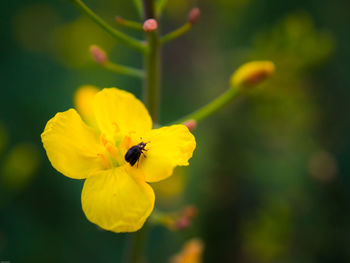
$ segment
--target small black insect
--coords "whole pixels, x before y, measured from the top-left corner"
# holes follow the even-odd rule
[[[130,163],[131,166],[133,166],[139,159],[142,153],[145,157],[146,157],[143,152],[143,151],[147,151],[145,148],[145,147],[147,143],[142,142],[136,145],[131,147],[127,152],[124,157],[126,161]]]

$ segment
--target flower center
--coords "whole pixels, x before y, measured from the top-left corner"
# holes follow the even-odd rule
[[[137,144],[133,138],[136,133],[131,133],[128,135],[123,135],[119,133],[116,133],[113,139],[110,139],[104,134],[101,135],[101,142],[105,149],[103,153],[99,153],[98,155],[103,161],[105,165],[106,169],[110,169],[113,167],[117,167],[127,164],[124,157],[127,152],[133,145]]]

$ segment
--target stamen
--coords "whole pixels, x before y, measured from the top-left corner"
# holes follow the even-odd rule
[[[101,136],[101,141],[104,146],[105,146],[108,141],[106,138],[106,136],[107,135],[103,134]]]
[[[129,136],[125,136],[122,141],[121,146],[122,147],[126,150],[130,148],[131,146],[131,137]]]
[[[113,157],[116,159],[118,159],[120,156],[120,150],[116,147],[112,144],[114,143],[108,142],[107,143],[105,146],[108,151],[111,155]]]
[[[104,154],[99,154],[101,153],[97,154],[97,156],[101,157],[104,163],[106,169],[110,169],[111,168],[110,163]]]
[[[120,129],[117,123],[113,122],[112,125],[114,126],[115,130],[116,133],[120,132]]]

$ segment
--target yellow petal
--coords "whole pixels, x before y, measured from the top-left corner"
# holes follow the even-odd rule
[[[111,138],[116,132],[120,132],[123,134],[127,134],[131,132],[144,133],[148,131],[152,128],[152,121],[147,110],[141,101],[140,101],[131,93],[115,88],[106,88],[96,94],[94,101],[94,110],[97,123],[101,131]]]
[[[69,110],[61,113],[57,113],[47,124],[44,131],[41,135],[42,141],[50,162],[55,169],[66,176],[76,179],[86,178],[91,175],[106,168],[104,160],[99,156],[104,150],[99,142],[99,134],[94,130],[86,125],[74,109]]]
[[[131,232],[136,231],[142,227],[145,221],[151,213],[153,209],[155,199],[153,190],[149,185],[139,178],[128,173],[126,168],[122,166],[117,168],[102,172],[95,176],[86,179],[82,193],[82,207],[87,219],[104,229],[118,233],[121,232]]]
[[[146,157],[141,156],[138,164],[133,167],[133,169],[140,169],[144,172],[145,180],[149,182],[156,182],[164,179],[170,176],[176,166],[188,166],[188,161],[191,157],[196,146],[195,138],[185,125],[173,125],[168,127],[164,127],[152,130],[143,137],[143,141],[147,143],[144,153]]]

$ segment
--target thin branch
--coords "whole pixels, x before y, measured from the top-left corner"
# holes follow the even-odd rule
[[[147,52],[147,46],[143,43],[142,42],[127,35],[115,29],[109,25],[84,4],[81,0],[70,0],[75,7],[80,11],[85,14],[103,29],[110,34],[121,43],[127,46],[137,50],[143,53]]]

